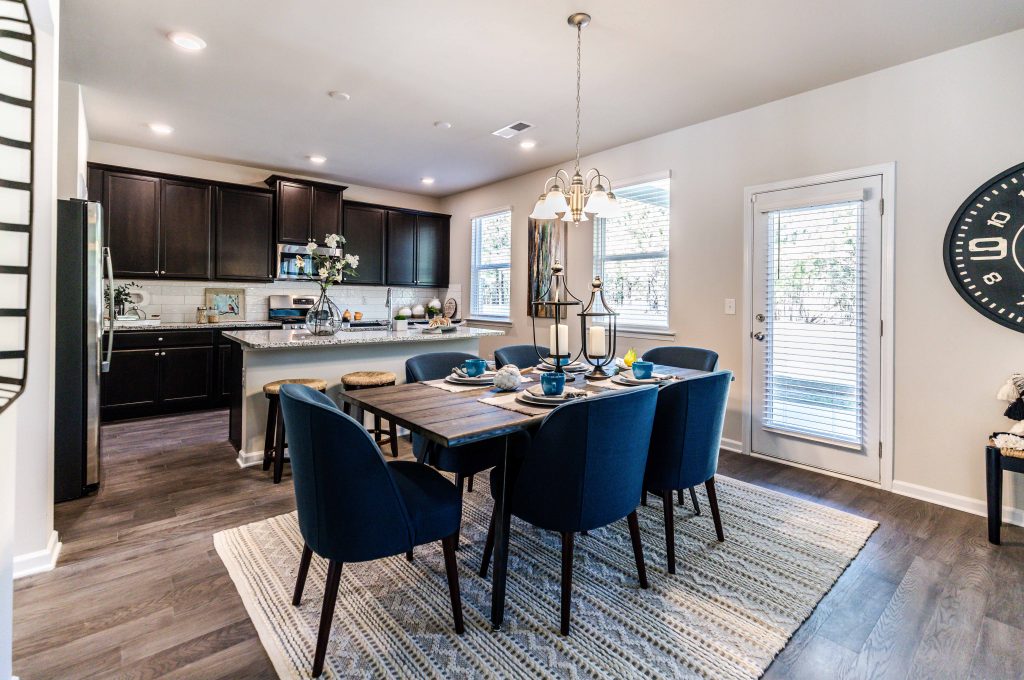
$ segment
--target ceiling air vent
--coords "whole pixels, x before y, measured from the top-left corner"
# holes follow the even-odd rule
[[[527,122],[519,121],[495,131],[491,134],[507,139],[516,136],[524,131],[533,127],[533,125]]]

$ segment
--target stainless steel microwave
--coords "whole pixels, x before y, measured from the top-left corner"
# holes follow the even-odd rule
[[[302,245],[278,244],[276,280],[308,280],[316,272],[312,272],[312,264],[307,247]],[[333,249],[321,247],[314,251],[319,254],[341,257],[342,253],[341,249]],[[299,269],[296,258],[300,256],[306,261],[304,270]]]

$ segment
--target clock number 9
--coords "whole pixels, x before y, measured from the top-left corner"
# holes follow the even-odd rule
[[[969,250],[973,253],[990,253],[986,255],[975,255],[971,256],[971,260],[996,260],[1005,258],[1007,254],[1007,239],[1000,237],[992,237],[990,238],[977,238],[969,241]]]

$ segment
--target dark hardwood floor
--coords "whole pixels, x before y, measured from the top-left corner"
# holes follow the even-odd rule
[[[148,678],[273,678],[273,670],[211,540],[214,532],[294,509],[289,475],[276,487],[259,467],[240,470],[226,438],[227,413],[212,412],[104,426],[103,487],[97,496],[56,506],[55,523],[64,545],[57,570],[17,581],[15,591],[14,670],[22,679],[103,677]],[[768,670],[769,678],[1021,678],[1024,672],[1024,528],[1004,527],[1002,548],[988,545],[983,518],[774,463],[724,452],[720,473],[875,519],[881,523],[862,552]],[[410,456],[408,442],[402,441],[402,456]]]

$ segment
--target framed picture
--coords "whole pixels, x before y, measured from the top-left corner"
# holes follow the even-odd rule
[[[245,289],[239,288],[205,288],[205,302],[207,308],[214,307],[219,313],[221,321],[238,321],[245,320]]]
[[[540,220],[528,219],[528,289],[527,310],[528,316],[533,316],[534,310],[532,304],[549,286],[552,265],[558,260],[565,264],[565,250],[567,238],[567,224],[558,220]],[[548,306],[542,306],[537,309],[538,318],[547,318],[553,316],[553,309]]]

